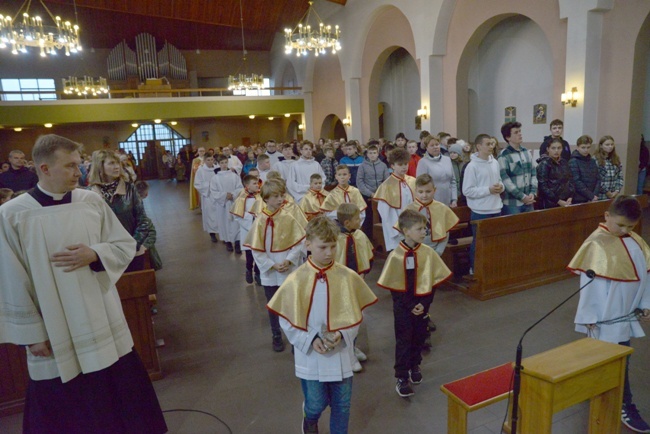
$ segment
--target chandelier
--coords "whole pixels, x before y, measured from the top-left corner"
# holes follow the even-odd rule
[[[68,77],[68,79],[62,79],[64,91],[65,94],[70,95],[75,94],[78,96],[98,96],[102,94],[108,94],[109,90],[106,79],[102,77],[98,78],[96,82],[93,77],[85,76],[82,78],[72,77]]]
[[[308,52],[313,50],[316,56],[326,53],[326,49],[331,49],[332,55],[341,50],[339,38],[341,33],[337,24],[332,32],[332,26],[324,24],[319,16],[312,6],[314,1],[309,1],[309,8],[298,24],[293,30],[286,28],[285,33],[286,42],[285,45],[285,53],[290,55],[294,49],[297,56],[306,56]],[[315,25],[313,28],[310,22],[312,12],[316,19]]]
[[[247,52],[245,46],[243,12],[242,1],[240,0],[240,15],[242,39],[242,48],[243,54],[242,61],[235,75],[230,75],[228,78],[228,90],[234,91],[257,90],[264,88],[264,79],[263,75],[256,74],[248,75],[247,60]],[[238,72],[242,69],[242,65],[244,69],[244,74]]]
[[[66,56],[82,50],[79,38],[79,26],[63,20],[59,16],[54,17],[45,5],[42,0],[38,0],[50,17],[54,25],[45,25],[40,16],[30,17],[29,10],[32,0],[25,0],[14,17],[0,15],[0,49],[10,46],[12,54],[27,53],[27,47],[40,48],[40,56],[57,55],[56,49],[64,49]],[[18,22],[17,17],[22,12],[22,22]]]

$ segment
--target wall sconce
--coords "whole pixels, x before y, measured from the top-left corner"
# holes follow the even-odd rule
[[[304,123],[303,125],[302,123],[298,125],[298,130],[302,131],[303,129],[304,131]]]
[[[565,105],[571,105],[571,107],[576,107],[577,105],[577,87],[573,87],[570,92],[564,93],[562,93],[561,98],[562,103]]]
[[[423,119],[427,119],[428,115],[427,107],[425,106],[423,106],[423,108],[417,110],[417,115]]]
[[[351,121],[350,116],[348,116],[342,120],[343,125],[347,127],[350,127],[351,125]]]

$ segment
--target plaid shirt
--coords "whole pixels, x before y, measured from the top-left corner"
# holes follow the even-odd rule
[[[339,163],[336,159],[325,158],[320,163],[326,178],[324,181],[324,185],[330,185],[336,183],[335,177],[336,169]]]
[[[610,159],[606,159],[604,165],[598,167],[600,176],[601,186],[599,197],[600,200],[608,199],[605,192],[612,192],[617,191],[621,192],[624,184],[623,177],[622,165],[615,166]]]
[[[521,199],[530,194],[537,195],[537,182],[536,171],[533,166],[532,154],[526,149],[522,147],[518,150],[509,145],[498,157],[498,161],[500,169],[500,175],[505,188],[503,203],[506,206],[519,206],[523,205]]]

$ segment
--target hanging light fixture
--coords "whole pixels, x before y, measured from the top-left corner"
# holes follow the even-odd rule
[[[82,50],[79,38],[79,26],[68,21],[64,21],[58,16],[53,16],[42,0],[38,0],[53,21],[52,25],[45,25],[40,16],[30,17],[29,10],[32,0],[25,0],[14,17],[7,15],[0,15],[0,50],[10,46],[12,54],[27,53],[27,47],[40,48],[40,56],[57,55],[56,50],[64,49],[66,56]],[[22,23],[16,20],[22,11]],[[76,17],[76,2],[74,4]]]
[[[240,15],[242,39],[242,48],[243,56],[242,61],[235,75],[230,75],[228,78],[228,89],[232,91],[235,90],[258,90],[264,88],[264,80],[263,75],[253,74],[249,76],[247,75],[248,71],[247,64],[247,52],[245,46],[243,12],[242,1],[240,0]],[[240,73],[243,65],[244,73]]]
[[[326,53],[326,49],[331,49],[332,55],[341,50],[340,40],[340,30],[338,25],[335,26],[333,31],[331,25],[325,25],[318,14],[312,7],[314,1],[309,1],[309,8],[298,24],[293,30],[286,28],[285,33],[286,42],[285,45],[285,53],[290,55],[294,49],[297,56],[306,56],[310,50],[315,52],[315,56]],[[313,27],[310,22],[312,15],[312,11],[316,20]]]
[[[69,76],[68,79],[62,78],[64,93],[70,95],[75,94],[78,96],[99,96],[103,94],[108,94],[109,90],[106,79],[100,76],[96,81],[93,77],[85,76],[81,78]]]

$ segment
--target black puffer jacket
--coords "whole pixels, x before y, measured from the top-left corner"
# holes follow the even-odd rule
[[[574,197],[575,193],[575,189],[573,177],[567,161],[561,158],[558,162],[552,158],[547,156],[542,156],[538,161],[537,171],[538,189],[538,193],[540,204],[543,209],[558,207],[558,201]]]
[[[597,164],[591,155],[583,156],[575,149],[572,154],[569,164],[573,177],[576,191],[572,203],[584,203],[592,201],[595,196],[598,196],[600,189],[600,176]]]

